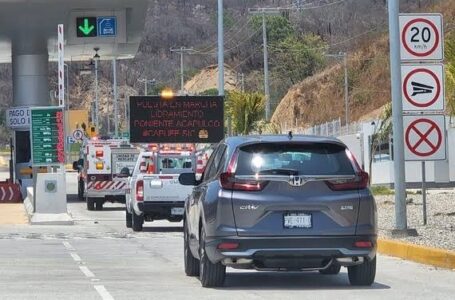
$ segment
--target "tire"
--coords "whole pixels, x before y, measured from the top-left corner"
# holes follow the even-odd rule
[[[86,197],[87,210],[92,211],[96,210],[95,209],[95,199],[90,197]]]
[[[79,201],[84,201],[84,194],[85,184],[83,180],[79,180],[78,183],[78,197]]]
[[[328,268],[323,270],[319,270],[319,273],[325,275],[336,275],[340,273],[341,267],[338,263],[334,262]]]
[[[369,286],[373,284],[375,279],[376,271],[376,257],[370,261],[366,260],[363,264],[355,266],[348,267],[348,274],[349,280],[351,285],[356,286]]]
[[[195,258],[194,257],[189,247],[189,234],[187,226],[185,220],[184,225],[184,266],[185,274],[188,276],[199,276],[200,266],[199,260]]]
[[[99,211],[103,210],[104,199],[100,199],[96,200],[96,210]]]
[[[199,249],[200,257],[200,271],[199,278],[203,287],[219,287],[223,285],[225,280],[226,274],[226,267],[220,263],[213,264],[208,258],[206,254],[205,247],[205,240],[206,236],[204,228],[202,227],[200,237],[200,245]]]
[[[143,215],[139,216],[136,214],[134,210],[132,212],[132,227],[133,231],[138,232],[142,231],[143,229],[144,218]]]
[[[128,210],[129,209],[125,208],[126,218],[126,227],[128,228],[132,228],[132,214],[128,212]]]

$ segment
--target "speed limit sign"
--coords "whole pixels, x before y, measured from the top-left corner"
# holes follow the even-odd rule
[[[399,18],[400,28],[401,50],[401,60],[406,61],[414,61],[435,60],[440,61],[444,59],[443,40],[443,22],[441,14],[401,14]]]

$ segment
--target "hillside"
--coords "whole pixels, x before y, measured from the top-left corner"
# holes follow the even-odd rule
[[[218,83],[218,65],[213,65],[203,69],[197,74],[192,78],[185,83],[185,91],[191,94],[199,94],[212,89],[217,89]],[[232,90],[237,89],[239,84],[237,78],[236,74],[229,66],[225,65],[224,75],[225,81],[225,90],[228,91]]]
[[[308,127],[339,118],[344,121],[345,108],[344,93],[344,67],[341,62],[328,67],[320,72],[292,86],[280,102],[272,118],[272,122],[285,127],[295,126],[300,127]],[[358,50],[348,53],[349,101],[349,121],[365,121],[379,117],[385,104],[391,101],[388,34],[384,33],[372,37],[361,45]],[[447,109],[449,113],[455,113],[455,99],[454,95],[455,77],[455,35],[453,31],[455,20],[455,1],[445,1],[423,11],[430,12],[443,12],[444,17],[446,41],[446,95]]]

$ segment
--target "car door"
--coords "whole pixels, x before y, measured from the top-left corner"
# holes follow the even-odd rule
[[[200,216],[199,203],[201,202],[201,198],[204,197],[207,186],[207,182],[211,177],[214,171],[215,166],[214,161],[219,148],[217,147],[209,159],[207,166],[203,174],[201,179],[201,183],[197,186],[193,188],[193,191],[189,199],[188,208],[188,214],[189,221],[188,223],[190,235],[190,239],[191,247],[196,247],[199,243],[199,224]]]

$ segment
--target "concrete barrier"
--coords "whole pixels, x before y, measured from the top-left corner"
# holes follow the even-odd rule
[[[455,251],[428,247],[403,242],[394,240],[384,239],[382,238],[378,240],[378,251],[379,253],[412,261],[437,267],[452,269],[455,269]]]

